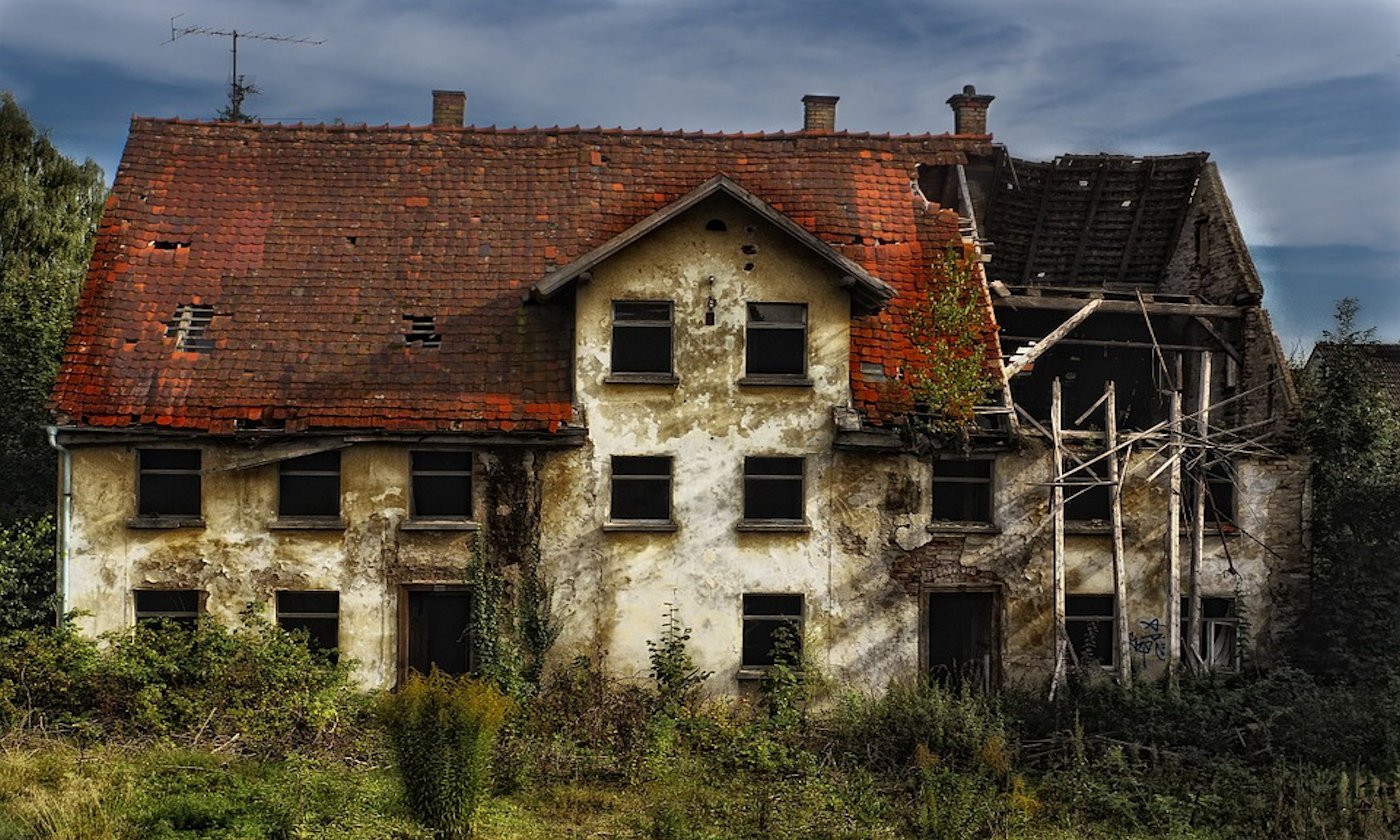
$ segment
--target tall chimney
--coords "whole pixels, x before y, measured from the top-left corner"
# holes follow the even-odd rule
[[[829,133],[835,131],[835,117],[836,105],[839,100],[839,96],[819,95],[809,95],[803,97],[802,101],[804,105],[804,132],[822,132]]]
[[[996,97],[992,95],[977,95],[974,85],[965,85],[961,94],[956,94],[947,100],[954,113],[954,135],[987,135],[987,113],[989,104]]]
[[[462,127],[465,123],[465,114],[466,96],[465,91],[433,90],[433,126],[441,126]]]

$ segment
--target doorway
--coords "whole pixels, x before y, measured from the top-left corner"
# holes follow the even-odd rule
[[[951,687],[966,685],[980,689],[990,689],[999,678],[998,649],[996,627],[996,595],[994,591],[958,590],[928,593],[925,605],[925,643],[927,672],[930,679]]]
[[[428,675],[434,665],[443,672],[455,676],[472,673],[474,669],[473,646],[471,636],[472,599],[470,589],[461,586],[431,585],[404,588],[405,604],[401,629],[406,642],[403,646],[402,674],[406,675],[409,669]]]

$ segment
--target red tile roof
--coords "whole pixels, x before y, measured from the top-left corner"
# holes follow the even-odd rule
[[[416,431],[554,431],[571,420],[572,316],[566,305],[525,303],[530,285],[722,172],[904,294],[929,279],[929,265],[958,237],[955,214],[926,207],[912,185],[918,164],[951,164],[988,151],[988,138],[830,134],[731,135],[617,130],[255,126],[135,119],[107,208],[52,403],[62,422],[93,426],[160,426],[224,433],[247,427]],[[879,418],[903,407],[898,393],[863,383],[860,362],[878,363],[892,376],[908,348],[898,298],[886,312],[853,321],[852,387],[857,404]],[[182,305],[212,305],[208,351],[181,351],[169,324]],[[432,316],[443,343],[435,349],[405,343],[409,316]]]

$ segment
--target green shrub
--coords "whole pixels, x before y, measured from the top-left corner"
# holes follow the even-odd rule
[[[55,579],[56,567],[54,519],[51,515],[17,521],[0,528],[0,632],[54,625],[55,616]]]
[[[647,642],[650,662],[650,672],[657,690],[656,707],[661,714],[674,718],[692,706],[697,699],[699,688],[711,674],[697,667],[687,648],[691,635],[690,629],[680,624],[675,604],[668,604],[660,640]]]
[[[91,714],[93,701],[94,673],[101,658],[96,643],[79,636],[67,622],[61,627],[46,626],[10,632],[0,636],[0,731],[22,726],[41,729],[74,725]]]
[[[380,707],[381,718],[389,736],[411,812],[441,837],[453,839],[471,836],[472,820],[489,786],[488,766],[492,743],[513,704],[493,683],[464,678],[456,679],[435,669],[426,677],[413,672],[395,694],[385,696]]]

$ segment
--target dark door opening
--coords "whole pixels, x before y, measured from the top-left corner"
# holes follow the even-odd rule
[[[995,593],[987,591],[929,593],[926,607],[927,625],[927,665],[930,678],[949,686],[967,685],[983,689],[991,688],[996,680],[998,671],[995,626]]]
[[[454,676],[472,673],[474,665],[470,632],[471,606],[471,593],[464,589],[434,589],[411,589],[407,591],[407,640],[405,666],[424,674],[429,673],[433,665],[443,672]]]

